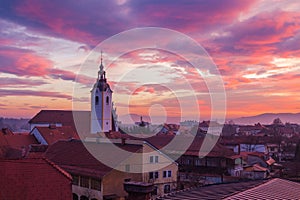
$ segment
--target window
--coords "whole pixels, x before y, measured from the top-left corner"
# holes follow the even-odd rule
[[[150,156],[150,163],[158,163],[158,156]]]
[[[187,159],[186,162],[187,165],[191,165],[191,160],[189,159]]]
[[[170,170],[166,170],[168,171],[163,171],[163,177],[165,178],[173,176],[172,175],[172,171]]]
[[[159,172],[157,171],[155,172],[149,172],[149,179],[157,179],[159,176]]]
[[[202,166],[203,165],[202,162],[203,164],[202,160],[204,159],[196,159],[195,162],[195,166]]]
[[[170,185],[168,184],[166,185],[164,185],[164,193],[169,193],[170,191]]]
[[[95,98],[95,105],[98,105],[99,103],[99,97],[97,95]]]
[[[106,96],[106,104],[109,105],[109,98],[110,97]]]
[[[80,186],[83,187],[89,188],[89,178],[87,177],[80,177]]]
[[[159,176],[158,170],[156,173],[155,171],[155,178],[158,178]]]
[[[73,180],[72,184],[75,185],[79,185],[79,176],[77,175],[72,175]]]
[[[92,189],[96,190],[101,191],[101,181],[97,179],[91,179],[91,189]]]
[[[149,179],[153,179],[154,177],[154,172],[149,172]]]
[[[126,172],[130,172],[130,165],[128,164],[125,165],[125,170]]]

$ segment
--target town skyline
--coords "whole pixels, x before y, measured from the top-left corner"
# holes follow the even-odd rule
[[[0,77],[1,81],[0,98],[1,117],[14,117],[31,118],[40,110],[51,109],[71,110],[74,84],[78,83],[89,92],[97,74],[77,76],[81,65],[96,46],[106,39],[126,30],[141,27],[162,27],[180,32],[197,41],[209,54],[219,71],[225,87],[227,106],[227,118],[233,118],[257,115],[263,113],[299,113],[299,71],[300,67],[299,48],[300,28],[299,1],[230,1],[188,2],[138,2],[122,0],[118,1],[85,3],[80,1],[76,3],[54,1],[46,3],[35,1],[8,1],[1,4],[0,21],[1,27],[0,42]],[[189,117],[200,111],[206,120],[210,115],[210,95],[205,82],[186,61],[179,56],[168,52],[150,49],[128,52],[110,65],[106,65],[110,59],[110,53],[118,46],[103,50],[103,59],[108,80],[112,86],[122,85],[115,90],[115,105],[120,116],[126,115],[127,103],[122,101],[122,95],[131,96],[130,114],[149,115],[149,111],[157,115],[179,116],[177,99],[172,92],[184,95],[195,94],[198,99],[199,110],[188,112]],[[193,90],[182,89],[182,76],[190,83]],[[86,105],[82,110],[89,110],[90,96],[80,98]],[[133,68],[135,72],[124,78],[120,73]],[[175,87],[174,92],[161,84],[166,83]],[[100,63],[100,58],[93,67],[96,73]],[[150,83],[143,82],[145,71],[147,71],[147,79]],[[180,17],[175,14],[183,12],[187,14]],[[50,9],[60,7],[54,12]],[[183,105],[182,109],[189,109]]]

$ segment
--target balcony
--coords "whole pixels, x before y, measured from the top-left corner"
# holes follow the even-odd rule
[[[134,182],[130,181],[131,182],[125,182],[124,185],[124,190],[129,193],[150,193],[154,190],[154,186],[153,183],[138,182]]]

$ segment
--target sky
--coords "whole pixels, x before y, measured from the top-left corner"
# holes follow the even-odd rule
[[[266,0],[262,1],[248,0],[188,0],[184,1],[158,0],[113,0],[109,1],[89,0],[67,1],[11,0],[2,0],[0,6],[0,116],[30,118],[42,109],[62,109],[69,110],[74,109],[74,99],[77,103],[75,109],[89,110],[90,91],[97,77],[97,72],[100,62],[100,49],[102,43],[125,31],[139,28],[156,27],[174,31],[190,38],[202,47],[216,67],[216,70],[192,65],[184,56],[169,51],[152,48],[139,49],[126,52],[113,60],[113,54],[123,46],[131,47],[137,44],[142,46],[149,42],[159,42],[172,49],[179,49],[198,54],[189,46],[182,45],[180,38],[171,38],[168,34],[156,35],[160,38],[152,38],[151,33],[116,41],[103,49],[103,61],[109,82],[114,92],[114,104],[120,117],[130,114],[149,116],[163,121],[168,119],[199,119],[199,112],[202,119],[213,118],[218,109],[212,109],[213,102],[220,100],[211,89],[216,87],[215,78],[221,78],[226,98],[226,109],[222,110],[228,119],[265,113],[300,113],[300,2],[296,0]],[[211,76],[214,81],[207,81]]]

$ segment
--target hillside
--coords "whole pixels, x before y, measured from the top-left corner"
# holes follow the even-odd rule
[[[262,124],[271,124],[275,118],[280,118],[283,123],[289,122],[292,123],[296,123],[300,124],[300,113],[266,113],[262,114],[254,116],[244,117],[233,119],[231,120],[233,120],[235,124],[254,124],[259,122]]]

